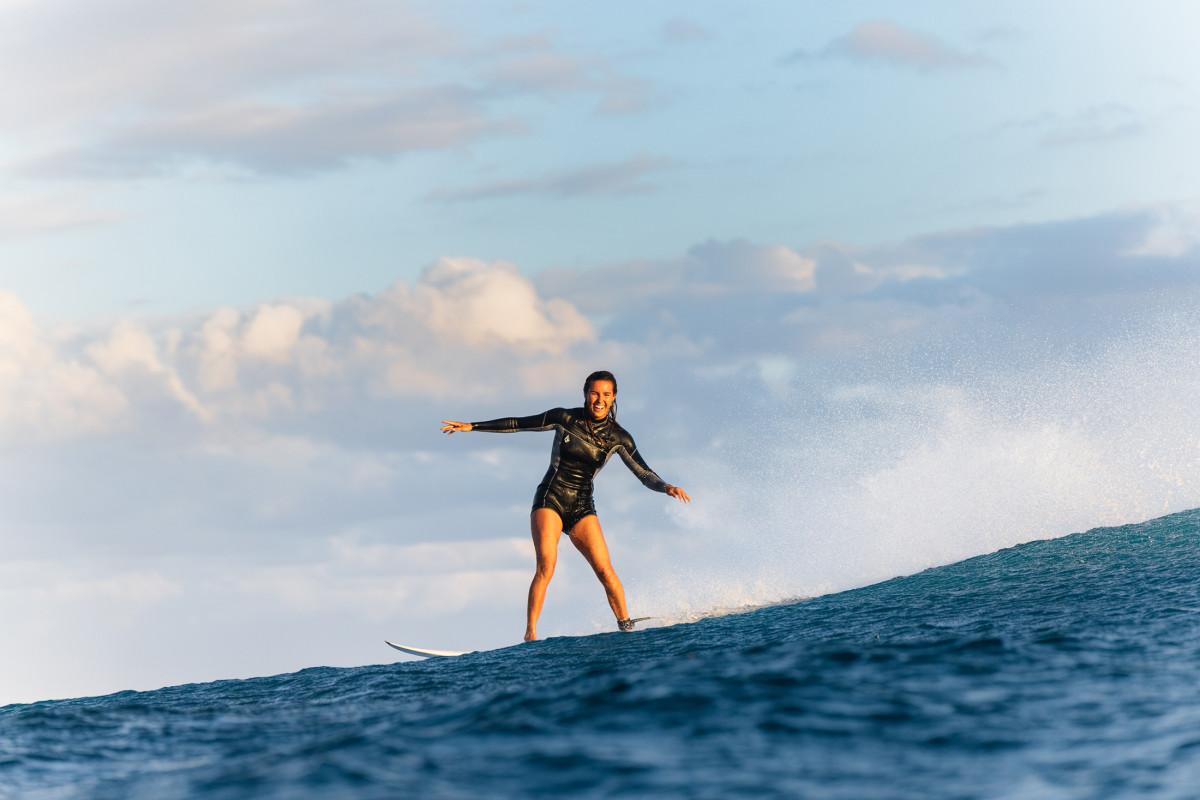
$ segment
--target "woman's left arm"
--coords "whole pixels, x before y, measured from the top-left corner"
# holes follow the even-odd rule
[[[623,461],[630,470],[647,488],[668,494],[682,502],[691,503],[691,497],[679,487],[670,485],[661,479],[646,463],[641,457],[631,439],[626,443],[622,443],[618,448]]]

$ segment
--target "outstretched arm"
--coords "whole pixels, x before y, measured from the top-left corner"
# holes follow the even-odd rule
[[[518,418],[512,417],[472,423],[443,420],[441,430],[448,435],[458,432],[478,431],[492,432],[544,431],[553,429],[557,425],[562,424],[563,409],[555,408],[540,414]]]

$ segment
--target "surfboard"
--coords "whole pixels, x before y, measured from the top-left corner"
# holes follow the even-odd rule
[[[397,644],[385,639],[385,644],[397,650],[413,655],[421,657],[451,657],[460,656],[472,651],[452,651],[418,648]],[[631,622],[636,623],[651,620],[657,620],[662,618],[654,617],[631,618]]]
[[[467,651],[452,651],[428,649],[417,648],[400,645],[385,640],[385,644],[397,650],[410,654],[422,657],[451,657],[465,655]]]

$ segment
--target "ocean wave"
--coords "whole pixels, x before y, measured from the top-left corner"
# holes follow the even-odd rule
[[[0,795],[27,797],[538,797],[551,795],[658,797],[1190,797],[1200,777],[1200,510],[1148,522],[1025,544],[852,591],[758,606],[708,609],[643,632],[557,638],[459,657],[346,669],[316,668],[287,675],[0,708]]]

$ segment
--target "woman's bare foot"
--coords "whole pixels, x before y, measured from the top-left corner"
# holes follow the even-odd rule
[[[524,637],[524,641],[532,641],[536,640],[536,633],[531,630],[527,630]]]

